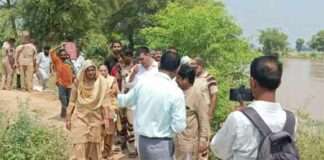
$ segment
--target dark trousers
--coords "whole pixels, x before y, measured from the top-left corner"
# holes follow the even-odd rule
[[[21,89],[21,79],[20,74],[17,74],[16,85],[17,89]]]
[[[60,100],[62,109],[66,109],[68,106],[70,97],[71,89],[72,88],[67,88],[61,85],[58,86],[59,100]]]
[[[140,160],[173,160],[174,150],[174,144],[171,138],[150,138],[143,136],[139,136],[139,152]]]

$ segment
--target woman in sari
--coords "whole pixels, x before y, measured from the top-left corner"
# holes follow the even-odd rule
[[[66,125],[67,129],[71,131],[72,137],[72,142],[73,146],[71,160],[101,160],[102,158],[103,132],[110,132],[110,130],[113,126],[113,120],[115,113],[113,109],[112,110],[113,94],[110,90],[111,86],[113,82],[108,81],[98,73],[96,66],[90,61],[86,61],[86,62],[78,76],[77,80],[74,85],[72,89],[71,96],[66,119]]]

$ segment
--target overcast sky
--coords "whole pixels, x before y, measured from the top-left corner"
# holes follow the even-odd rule
[[[324,29],[324,0],[224,0],[226,7],[229,12],[240,25],[242,27],[244,34],[251,42],[256,43],[258,35],[260,30],[270,27],[275,27],[288,34],[289,38],[290,45],[294,46],[296,39],[300,37],[305,39],[306,41],[310,40],[311,36],[319,31],[319,30]]]

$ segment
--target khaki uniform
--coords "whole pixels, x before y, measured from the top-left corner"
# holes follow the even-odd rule
[[[213,75],[208,74],[208,72],[204,71],[198,78],[197,76],[194,83],[194,87],[200,89],[204,97],[206,102],[210,105],[210,99],[211,95],[216,94],[218,91],[217,82],[214,77],[211,76]]]
[[[176,160],[198,160],[199,154],[198,156],[199,143],[204,143],[208,144],[208,140],[210,129],[208,117],[208,105],[205,100],[200,90],[196,88],[192,87],[185,92],[186,108],[186,115],[187,117],[186,122],[187,126],[185,130],[181,133],[176,135],[175,141],[176,151]]]
[[[23,84],[23,88],[27,90],[28,91],[32,91],[32,87],[33,75],[35,67],[36,57],[37,52],[36,48],[33,44],[29,43],[27,44],[21,45],[17,47],[16,52],[17,50],[17,59],[19,66],[19,70],[22,80]]]
[[[12,87],[12,82],[14,71],[14,67],[15,59],[14,61],[15,53],[15,49],[12,47],[6,41],[2,49],[2,56],[3,54],[2,65],[3,71],[0,89],[6,89],[10,90]]]
[[[69,159],[74,160],[100,160],[102,159],[101,154],[101,147],[98,143],[94,143],[88,142],[89,143],[73,144],[73,148],[72,150],[73,154],[71,158]]]
[[[217,82],[213,76],[211,75],[206,71],[204,71],[200,76],[196,77],[194,84],[194,88],[199,89],[200,91],[203,95],[204,100],[205,100],[209,107],[207,110],[208,111],[210,110],[211,96],[212,95],[216,94],[218,91]],[[201,160],[207,160],[208,158],[208,152],[206,151],[205,153],[201,153],[199,156]],[[208,123],[209,125],[209,122]]]

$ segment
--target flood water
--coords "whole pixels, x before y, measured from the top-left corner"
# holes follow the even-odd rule
[[[324,61],[320,61],[300,59],[284,59],[284,65],[283,80],[281,85],[277,93],[277,100],[286,108],[294,110],[300,109],[310,114],[310,116],[312,119],[324,121]]]

